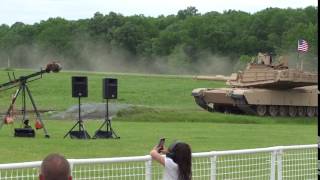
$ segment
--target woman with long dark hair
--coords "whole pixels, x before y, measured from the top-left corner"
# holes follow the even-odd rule
[[[191,159],[191,149],[189,145],[183,142],[178,142],[171,144],[168,149],[166,149],[162,147],[156,146],[151,150],[150,154],[153,159],[157,161],[164,166],[164,170],[163,179],[166,180],[191,180],[192,178],[191,165],[192,164]],[[166,154],[166,156],[165,157],[161,155],[161,153]]]

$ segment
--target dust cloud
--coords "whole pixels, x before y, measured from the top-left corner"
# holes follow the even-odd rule
[[[297,52],[290,52],[292,53],[287,53],[288,61],[289,68],[295,68],[300,69],[301,67],[301,62],[302,64],[303,70],[313,72],[318,72],[318,57],[312,57],[307,55],[309,54],[304,54],[300,53],[299,55],[299,57]]]
[[[29,68],[36,69],[42,67],[49,62],[54,61],[61,63],[64,70],[79,70],[105,72],[145,73],[158,74],[169,74],[180,75],[184,74],[193,75],[228,75],[244,68],[247,65],[237,59],[233,59],[229,57],[212,53],[208,51],[203,51],[197,54],[196,60],[191,60],[181,48],[177,48],[171,55],[162,57],[153,56],[148,58],[134,55],[124,49],[118,48],[102,42],[91,41],[85,42],[83,41],[73,42],[73,47],[77,52],[72,60],[67,58],[67,55],[62,55],[56,50],[52,50],[48,49],[44,50],[35,44],[35,45],[26,46],[26,45],[16,47],[13,52],[11,57],[6,56],[6,52],[0,52],[0,67],[4,68],[8,66],[8,59],[10,67],[15,68]],[[313,59],[305,55],[300,55],[300,60],[297,59],[297,53],[288,53],[289,66],[292,68],[296,68],[302,59],[304,59],[304,70],[318,72],[317,66],[318,60],[314,58]]]

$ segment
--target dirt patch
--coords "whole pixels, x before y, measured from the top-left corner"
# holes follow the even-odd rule
[[[100,119],[105,117],[106,113],[106,104],[104,103],[90,103],[86,104],[82,104],[81,107],[81,115],[82,119]],[[78,119],[78,105],[75,105],[63,112],[53,113],[55,114],[50,115],[50,119],[63,120],[73,120]],[[109,112],[109,117],[114,117],[119,111],[131,109],[134,106],[127,104],[111,103],[110,102],[108,106]]]

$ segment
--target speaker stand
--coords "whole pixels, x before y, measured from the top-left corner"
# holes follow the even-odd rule
[[[95,133],[94,137],[92,138],[97,139],[97,138],[106,139],[111,138],[118,139],[120,138],[115,132],[112,127],[110,118],[109,117],[108,98],[107,100],[106,98],[106,110],[105,119],[103,123]],[[103,129],[105,130],[102,130]]]
[[[81,97],[79,95],[78,98],[78,120],[76,124],[65,134],[64,138],[65,138],[69,135],[71,139],[88,139],[92,138],[90,136],[85,129],[81,116],[81,100],[80,102]],[[78,125],[79,130],[77,131],[73,131],[74,128],[77,127]]]

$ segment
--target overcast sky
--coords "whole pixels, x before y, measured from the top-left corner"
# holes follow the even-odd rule
[[[11,25],[17,21],[29,24],[46,20],[50,17],[62,17],[69,20],[74,20],[87,18],[91,18],[95,12],[100,12],[103,14],[107,14],[111,11],[122,14],[127,16],[137,14],[143,14],[146,16],[152,16],[176,14],[180,10],[185,9],[189,6],[194,6],[202,13],[213,11],[223,12],[224,10],[235,9],[253,13],[268,7],[276,7],[285,8],[289,7],[294,8],[303,8],[309,6],[309,5],[318,6],[317,0],[0,0],[0,24],[6,24]]]

